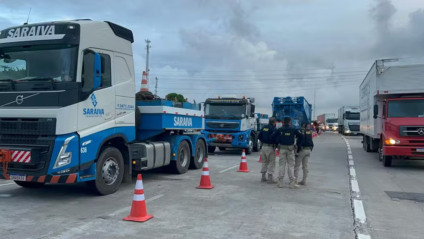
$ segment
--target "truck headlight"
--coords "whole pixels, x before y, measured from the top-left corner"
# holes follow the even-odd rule
[[[60,150],[56,160],[55,164],[53,168],[54,169],[65,166],[71,163],[72,157],[72,152],[66,152],[68,146],[70,142],[76,136],[70,136],[72,137],[68,137],[64,142]]]
[[[396,139],[388,138],[390,139],[386,139],[385,142],[386,145],[391,145],[400,144],[400,141],[398,140],[394,140]]]
[[[345,133],[350,133],[350,132],[349,128],[348,130],[345,130]]]

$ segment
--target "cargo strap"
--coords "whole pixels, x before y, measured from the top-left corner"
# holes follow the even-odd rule
[[[10,150],[0,149],[0,163],[2,163],[3,175],[4,178],[8,179],[10,177],[7,174],[8,163],[11,162],[12,162],[12,154]]]

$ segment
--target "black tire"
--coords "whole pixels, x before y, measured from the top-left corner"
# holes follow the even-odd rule
[[[392,156],[383,156],[383,159],[382,159],[384,167],[391,167],[392,165]]]
[[[216,149],[216,147],[214,146],[208,146],[208,153],[214,153]]]
[[[259,150],[259,141],[257,137],[256,136],[252,136],[253,138],[253,152],[258,152]]]
[[[204,161],[204,160],[207,156],[206,150],[206,146],[203,140],[199,139],[198,141],[197,139],[195,150],[195,155],[192,159],[190,163],[190,168],[193,169],[199,169],[203,167]]]
[[[27,188],[39,188],[45,185],[45,183],[33,182],[18,181],[14,181],[16,184],[22,187]]]
[[[368,136],[363,136],[363,142],[364,150],[367,152],[371,152],[371,150]]]
[[[187,141],[182,141],[179,146],[177,151],[176,160],[171,161],[171,167],[173,172],[177,174],[183,174],[187,172],[190,165],[190,161],[191,155],[189,144],[188,145]]]
[[[249,146],[246,148],[245,149],[246,154],[248,155],[252,153],[253,151],[254,145],[253,147],[254,142],[253,144],[254,141],[253,136],[250,136],[249,142]]]
[[[224,147],[219,147],[220,152],[221,151],[225,151],[227,149]]]
[[[96,180],[91,181],[87,182],[88,185],[93,192],[100,195],[107,195],[116,192],[119,188],[122,182],[124,174],[124,162],[123,157],[121,153],[117,148],[113,147],[106,147],[101,153],[98,159],[96,172],[97,170]]]

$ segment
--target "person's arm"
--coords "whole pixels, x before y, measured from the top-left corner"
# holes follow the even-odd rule
[[[261,129],[259,135],[258,134],[258,138],[262,143],[263,141],[263,129]]]

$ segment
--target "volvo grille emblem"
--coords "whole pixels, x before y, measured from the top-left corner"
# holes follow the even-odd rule
[[[18,105],[22,104],[24,99],[23,95],[19,95],[15,98],[17,99],[15,100]]]
[[[424,128],[419,128],[417,131],[419,135],[424,135]]]

